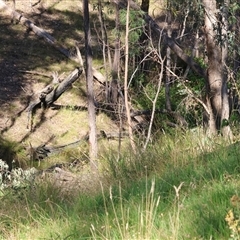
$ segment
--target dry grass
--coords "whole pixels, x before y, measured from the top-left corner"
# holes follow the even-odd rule
[[[52,47],[47,45],[44,41],[35,36],[33,32],[27,33],[25,27],[19,24],[14,25],[10,24],[10,20],[0,13],[1,25],[1,39],[4,46],[0,51],[0,64],[5,67],[0,71],[1,83],[3,94],[0,94],[0,101],[2,104],[0,111],[1,118],[0,123],[2,135],[11,140],[21,143],[24,147],[28,147],[30,143],[33,147],[46,143],[50,145],[61,145],[76,141],[84,136],[88,131],[88,123],[85,84],[85,79],[83,75],[74,83],[72,88],[62,95],[55,103],[62,108],[58,109],[37,110],[33,120],[33,132],[29,132],[27,128],[27,113],[25,109],[28,104],[28,99],[31,94],[38,91],[51,82],[51,78],[45,76],[27,73],[22,71],[34,71],[50,75],[54,70],[66,76],[78,65],[64,57]],[[16,1],[16,10],[22,12],[27,17],[41,27],[45,29],[62,44],[69,49],[74,47],[75,42],[78,42],[81,51],[84,52],[83,30],[81,17],[82,11],[82,4],[78,1],[44,0],[37,4],[31,8],[30,1]],[[101,113],[97,117],[97,126],[100,131],[102,129],[108,132],[117,129],[115,123]],[[14,84],[10,83],[14,77]],[[12,2],[7,2],[10,6]]]

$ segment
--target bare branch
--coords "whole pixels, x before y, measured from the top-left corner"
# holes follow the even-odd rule
[[[193,93],[191,89],[186,86],[182,80],[181,82],[185,88],[194,100],[195,100],[202,105],[205,110],[208,114],[210,114],[209,110],[207,106],[202,100],[195,96],[197,95]],[[175,74],[171,69],[168,69],[169,72],[178,79],[180,79],[180,77]]]

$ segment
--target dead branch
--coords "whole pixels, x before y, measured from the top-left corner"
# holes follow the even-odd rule
[[[72,148],[77,146],[84,142],[87,142],[88,138],[88,134],[81,139],[78,140],[71,143],[66,144],[64,145],[52,147],[44,145],[46,144],[41,144],[41,145],[35,148],[33,146],[31,149],[31,159],[35,161],[40,161],[46,158],[55,154],[57,154],[63,151],[67,148]]]
[[[40,161],[55,154],[56,154],[60,153],[66,149],[73,148],[80,145],[81,144],[88,141],[89,137],[89,135],[88,133],[80,139],[76,141],[64,145],[56,146],[47,146],[46,143],[40,145],[40,146],[33,148],[35,147],[30,146],[31,156],[30,156],[32,160],[36,161]],[[107,133],[103,130],[102,129],[98,135],[97,133],[97,139],[103,139],[112,140],[130,136],[125,132],[120,136],[119,137],[119,133]]]
[[[34,71],[20,70],[19,71],[19,72],[24,73],[36,75],[43,76],[49,78],[53,77],[52,76],[52,74],[50,74]]]
[[[45,102],[46,102],[46,106],[48,107],[62,95],[72,84],[73,83],[78,79],[81,74],[83,70],[79,68],[77,68],[66,77],[53,91],[46,95]]]
[[[73,83],[78,79],[82,72],[82,69],[77,68],[69,74],[67,78],[66,78],[60,83],[54,87],[53,83],[49,85],[43,89],[37,94],[35,94],[35,98],[31,101],[27,109],[28,113],[28,125],[27,125],[30,130],[32,130],[32,117],[33,113],[37,108],[41,107],[45,108],[50,107],[52,103],[56,101],[72,84]]]

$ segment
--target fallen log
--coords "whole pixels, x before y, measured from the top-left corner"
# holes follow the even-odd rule
[[[53,84],[51,84],[46,87],[37,94],[36,94],[34,98],[30,103],[27,109],[28,113],[28,123],[27,128],[29,128],[31,132],[32,128],[32,119],[33,113],[36,109],[40,107],[47,108],[51,106],[53,102],[54,102],[78,79],[81,74],[83,70],[79,68],[77,68],[69,74],[59,85],[53,86]]]
[[[63,151],[67,148],[73,148],[83,143],[88,141],[88,135],[87,135],[83,137],[83,138],[73,142],[64,145],[58,146],[53,147],[47,146],[44,144],[41,145],[35,148],[32,147],[30,150],[31,150],[31,154],[30,159],[34,160],[35,161],[40,161],[46,158],[55,154],[61,153]]]
[[[43,29],[37,26],[31,21],[25,17],[20,13],[16,11],[10,7],[2,0],[0,0],[0,11],[4,11],[10,18],[14,18],[15,19],[20,23],[25,26],[29,29],[33,31],[38,37],[43,38],[51,45],[65,56],[79,64],[79,60],[77,56],[72,54],[69,50],[60,44],[59,44],[57,40],[46,31]],[[105,77],[98,71],[94,68],[93,69],[93,75],[98,81],[103,82],[105,81]]]
[[[76,147],[89,140],[89,135],[88,133],[80,139],[76,141],[66,144],[58,146],[47,146],[46,143],[42,144],[41,145],[37,147],[32,147],[30,144],[30,159],[34,161],[41,161],[48,157],[49,157],[55,154],[59,154],[60,153],[66,149],[72,148]],[[123,132],[120,136],[120,134],[115,132],[113,133],[107,133],[103,130],[102,129],[98,135],[97,133],[97,139],[117,140],[120,138],[128,137],[130,135],[126,132]]]
[[[55,89],[48,94],[47,94],[45,99],[46,107],[48,107],[62,95],[79,77],[82,74],[83,70],[79,68],[77,68],[67,76],[67,78],[62,81]]]

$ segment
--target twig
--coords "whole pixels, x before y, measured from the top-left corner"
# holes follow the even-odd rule
[[[43,76],[50,78],[53,76],[50,74],[43,73],[35,71],[29,71],[23,70],[19,70],[19,72],[31,74]]]

